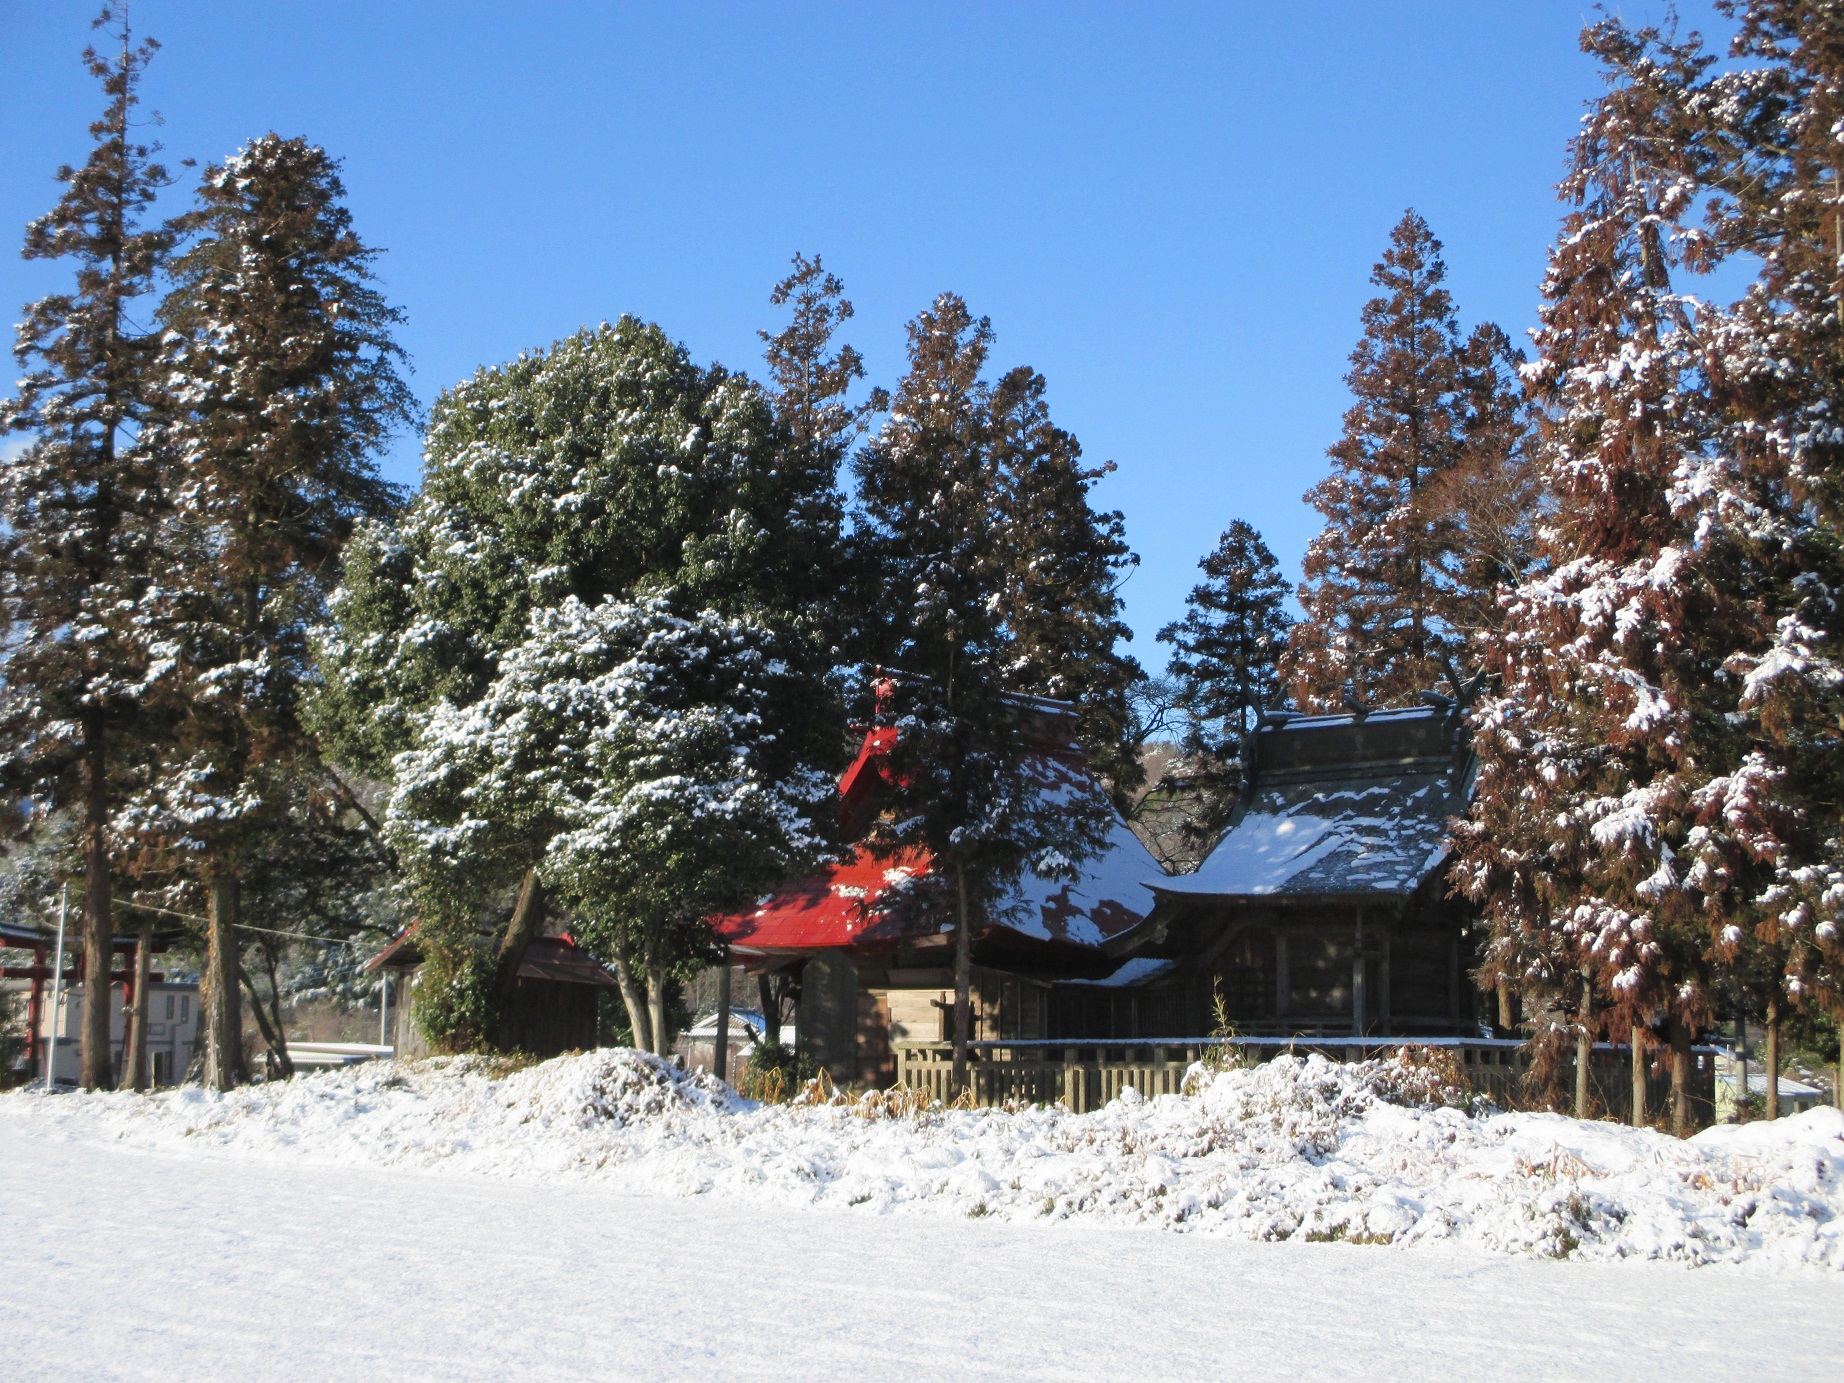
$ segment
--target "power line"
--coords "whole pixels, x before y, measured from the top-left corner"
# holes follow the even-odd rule
[[[259,927],[250,924],[236,923],[235,928],[240,930],[312,942],[325,945],[337,945],[358,948],[359,942]],[[211,919],[129,899],[113,898],[113,902],[118,905],[172,917],[191,922],[210,925]]]

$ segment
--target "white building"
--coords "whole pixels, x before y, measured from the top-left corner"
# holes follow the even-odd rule
[[[198,1035],[197,982],[157,981],[148,984],[148,1049],[153,1085],[174,1085],[180,1081],[191,1062]],[[51,1010],[49,984],[43,990],[43,1008],[34,1046],[42,1051],[46,1042],[53,1042],[55,1083],[73,1085],[80,1079],[80,1037],[85,987],[80,984],[61,987],[55,1014]],[[120,987],[111,988],[111,1054],[115,1070],[120,1073],[127,1018],[122,1006]],[[5,981],[22,1016],[27,1012],[31,988],[30,981]],[[45,1068],[39,1064],[34,1074],[42,1082]]]

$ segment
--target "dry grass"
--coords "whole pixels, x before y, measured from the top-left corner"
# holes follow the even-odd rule
[[[837,1103],[845,1099],[827,1071],[822,1068],[810,1079],[804,1083],[791,1102],[797,1105],[817,1105]]]
[[[1394,1104],[1425,1108],[1443,1107],[1464,1109],[1470,1106],[1473,1096],[1472,1086],[1459,1059],[1451,1049],[1435,1047],[1404,1046],[1396,1050],[1374,1078],[1374,1087],[1382,1098]]]
[[[868,1090],[852,1106],[854,1114],[866,1119],[913,1119],[929,1111],[934,1104],[925,1091],[903,1085],[898,1085],[886,1090]]]

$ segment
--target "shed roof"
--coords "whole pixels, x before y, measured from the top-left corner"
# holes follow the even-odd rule
[[[1472,788],[1472,758],[1457,709],[1451,706],[1427,706],[1357,715],[1293,717],[1257,733],[1251,789],[1228,830],[1195,873],[1149,879],[1158,894],[1236,899],[1324,897],[1402,898],[1412,893],[1447,857],[1449,820],[1464,810]]]
[[[600,962],[576,945],[570,935],[536,937],[530,941],[517,973],[517,977],[616,988],[617,981]],[[422,963],[424,957],[416,937],[416,926],[406,928],[382,950],[364,964],[366,973],[382,969],[414,969]]]

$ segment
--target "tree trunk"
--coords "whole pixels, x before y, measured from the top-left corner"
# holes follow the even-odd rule
[[[531,940],[540,932],[545,914],[544,888],[534,868],[525,872],[513,911],[495,955],[495,1022],[497,1030],[495,1045],[501,1050],[509,1050],[513,1044],[512,1012],[517,990],[518,974]]]
[[[265,967],[270,988],[269,1008],[275,1041],[271,1045],[277,1057],[281,1075],[285,1078],[291,1078],[296,1072],[289,1054],[285,1026],[282,1016],[276,951],[270,944],[262,948]],[[265,1028],[265,1037],[268,1041],[269,1028]]]
[[[1670,1018],[1672,1123],[1674,1135],[1680,1138],[1688,1137],[1691,1123],[1690,1092],[1691,1048],[1691,1034],[1689,1026],[1675,1011]]]
[[[1780,1030],[1780,1010],[1778,998],[1774,996],[1767,1000],[1765,1022],[1765,1119],[1776,1120],[1779,1116]]]
[[[149,1006],[148,990],[153,942],[153,927],[151,922],[143,922],[137,936],[130,1008],[127,1021],[119,1089],[141,1091],[147,1089],[150,1083],[148,1066],[147,1029]]]
[[[779,1047],[781,1040],[782,1017],[781,1012],[781,996],[777,986],[778,978],[763,974],[758,977],[758,992],[764,1019],[764,1041],[766,1045]]]
[[[1577,1035],[1574,1104],[1574,1116],[1578,1119],[1589,1119],[1591,1096],[1592,1033],[1593,996],[1592,983],[1585,975],[1582,980],[1582,996]]]
[[[1645,1028],[1636,1020],[1632,1025],[1631,1034],[1632,1126],[1640,1129],[1647,1125],[1646,1096],[1646,1084],[1647,1076],[1645,1046]]]
[[[719,1081],[728,1080],[728,1047],[732,981],[730,960],[727,955],[721,963],[718,981],[717,1009],[713,1056],[713,1073]]]
[[[629,1017],[631,1039],[635,1048],[646,1051],[650,1038],[652,1025],[645,998],[638,988],[627,958],[617,951],[614,958],[614,966],[620,992]]]
[[[240,965],[238,971],[242,986],[248,993],[252,1012],[262,1036],[275,1059],[278,1076],[292,1075],[292,1065],[287,1060],[285,1039],[272,1025],[270,1017],[265,1011],[261,996],[247,970]]]
[[[970,984],[970,936],[968,900],[964,872],[956,869],[958,902],[955,944],[955,1000],[952,1081],[956,1097],[967,1088],[968,1068],[968,1047],[971,1023]]]
[[[651,965],[648,974],[648,1005],[651,1012],[653,1027],[651,1038],[651,1050],[663,1059],[668,1052],[666,1001],[666,969],[659,965]]]
[[[241,968],[235,928],[240,898],[239,881],[227,872],[216,875],[210,882],[210,915],[206,969],[209,1008],[205,1017],[207,1041],[205,1085],[226,1092],[247,1077],[242,1048],[240,989],[238,977]]]
[[[1495,985],[1499,1026],[1501,1036],[1510,1036],[1516,1029],[1512,990],[1508,982],[1501,979]]]
[[[114,1084],[111,1039],[113,944],[111,912],[111,873],[106,834],[108,813],[105,739],[99,723],[86,724],[86,818],[84,896],[84,984],[80,1049],[80,1085],[85,1089],[108,1089]]]

